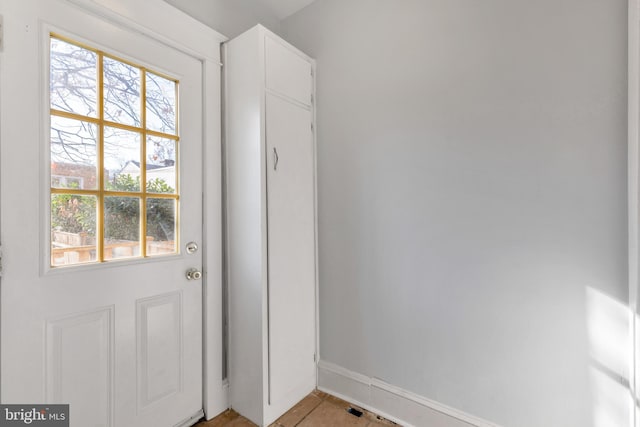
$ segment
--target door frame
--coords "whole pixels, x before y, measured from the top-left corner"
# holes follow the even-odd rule
[[[633,403],[632,424],[636,427],[640,427],[640,407],[637,402],[640,395],[640,260],[640,226],[638,218],[640,218],[640,0],[628,0],[628,166],[628,257],[629,305],[630,317],[629,340],[631,344],[629,354],[629,385]]]
[[[202,238],[203,286],[203,407],[207,420],[228,409],[228,386],[223,378],[222,289],[222,209],[221,108],[221,78],[220,45],[228,38],[162,0],[64,0],[72,6],[119,26],[145,35],[198,60],[202,65],[203,92],[202,97],[203,113],[203,233]]]

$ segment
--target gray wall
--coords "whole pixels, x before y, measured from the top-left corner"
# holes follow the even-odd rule
[[[317,59],[320,297],[320,358],[506,426],[584,427],[593,425],[597,394],[592,379],[593,370],[616,370],[593,358],[593,332],[588,329],[592,300],[627,302],[626,245],[626,0],[321,0],[281,23],[285,38]]]
[[[232,38],[259,23],[263,25],[276,33],[280,33],[280,22],[273,12],[267,8],[252,0],[164,0],[204,23],[210,27],[230,38]]]

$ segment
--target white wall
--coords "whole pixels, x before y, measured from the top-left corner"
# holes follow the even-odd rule
[[[624,375],[625,303],[627,299],[626,248],[626,0],[320,0],[281,23],[285,38],[317,59],[321,359],[379,379],[504,426],[587,427],[608,422],[602,411],[618,406],[619,377]]]
[[[274,32],[279,33],[280,29],[280,21],[273,11],[257,2],[250,0],[164,0],[230,38],[234,37],[257,24],[260,23]]]

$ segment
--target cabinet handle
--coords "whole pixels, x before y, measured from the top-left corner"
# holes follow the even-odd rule
[[[277,169],[277,166],[279,161],[279,157],[276,149],[274,146],[273,150],[274,162],[274,171],[278,170]]]

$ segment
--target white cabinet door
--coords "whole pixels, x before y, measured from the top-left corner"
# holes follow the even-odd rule
[[[1,58],[1,228],[5,255],[1,294],[1,394],[3,403],[70,403],[71,426],[174,426],[202,411],[202,280],[186,280],[185,270],[202,266],[201,252],[189,255],[183,250],[157,258],[143,258],[135,255],[166,250],[177,242],[202,241],[202,62],[136,31],[131,31],[86,12],[66,1],[48,0],[0,0],[4,37]],[[137,212],[127,219],[141,225],[156,213],[159,199],[174,207],[173,221],[163,223],[168,241],[101,238],[101,227],[91,225],[91,216],[104,218],[105,235],[126,223],[109,206],[128,206]],[[108,166],[109,162],[138,168],[141,162],[147,162],[147,179],[152,179],[152,170],[165,172],[162,179],[168,187],[179,185],[179,193],[151,195],[143,182],[136,190],[97,186],[94,182],[111,180],[116,169]],[[49,104],[49,89],[51,32],[75,43],[60,54],[79,65],[68,71],[50,72],[66,84],[55,103]],[[137,106],[128,110],[101,112],[113,107],[112,95],[131,100],[144,99],[144,89],[129,86],[131,74],[144,75],[146,69],[159,74],[146,80],[147,91],[163,92],[163,111]],[[82,232],[68,231],[65,245],[55,238],[48,221],[65,211],[78,222]],[[179,134],[162,136],[173,131],[158,124],[158,115],[176,108],[171,99],[177,95],[180,108]],[[92,177],[54,177],[53,166],[73,163],[78,171],[94,170]],[[127,70],[126,84],[100,85],[102,70],[109,68],[117,78],[119,70]],[[57,265],[97,258],[133,257],[127,260],[50,268],[50,260]],[[50,191],[70,199],[52,214]],[[79,243],[71,241],[84,233],[94,233],[93,243]],[[82,197],[86,202],[86,216],[75,218]],[[131,232],[152,234],[151,228],[140,225]],[[62,140],[55,139],[66,129],[75,129]],[[49,138],[62,150],[53,154]],[[55,241],[55,251],[50,257],[49,242]],[[138,117],[129,122],[124,117],[128,112]],[[149,9],[149,19],[154,19],[154,9]],[[176,79],[181,90],[174,90]]]
[[[282,44],[268,36],[265,36],[266,85],[267,89],[280,93],[306,105],[311,105],[312,75],[312,68],[310,62]]]
[[[310,111],[272,94],[266,94],[267,199],[268,231],[268,300],[270,400],[273,405],[296,403],[287,400],[298,398],[306,389],[311,390],[315,385],[315,267],[314,220],[314,177],[313,144]]]

